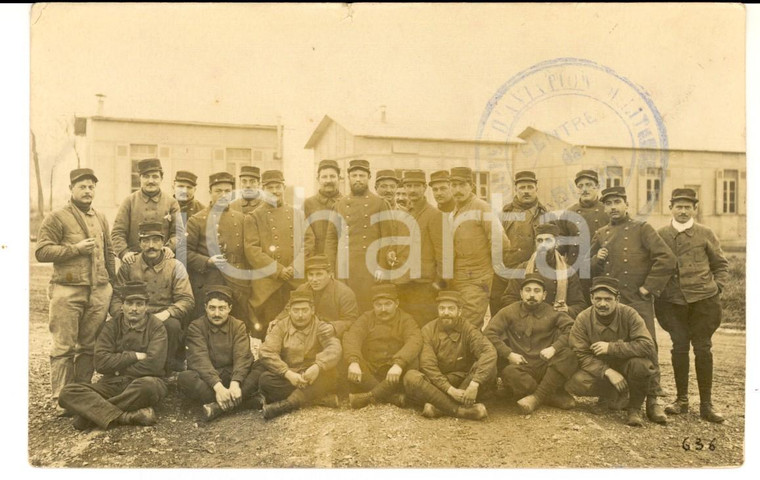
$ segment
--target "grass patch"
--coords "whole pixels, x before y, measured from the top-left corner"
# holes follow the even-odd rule
[[[729,264],[729,273],[730,277],[729,282],[722,294],[723,316],[722,322],[724,326],[729,326],[744,329],[746,325],[746,266],[745,257],[733,256],[728,256]]]

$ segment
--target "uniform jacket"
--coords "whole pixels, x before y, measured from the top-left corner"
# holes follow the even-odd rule
[[[453,212],[456,207],[456,200],[452,197],[450,200],[441,204],[437,204],[437,207],[439,211],[446,213]]]
[[[577,259],[579,258],[583,261],[589,257],[585,251],[581,253],[581,248],[589,248],[591,240],[594,236],[597,230],[609,223],[609,217],[605,211],[603,204],[597,199],[593,204],[586,206],[576,203],[569,207],[567,211],[580,215],[583,219],[572,219],[565,217],[560,217],[556,223],[560,228],[560,233],[562,236],[575,237],[579,237],[580,233],[580,222],[584,221],[589,231],[588,240],[589,244],[585,246],[580,245],[580,239],[575,241],[573,245],[564,245],[559,247],[560,251],[565,254],[569,266],[574,266],[579,269],[580,265],[575,265]]]
[[[148,314],[144,320],[140,322],[134,327],[130,327],[123,315],[119,314],[105,322],[99,335],[95,346],[94,361],[96,370],[106,376],[119,376],[142,377],[146,376],[163,377],[167,353],[167,336],[165,328],[162,322],[152,314]],[[145,359],[137,360],[136,352],[141,352],[147,355]]]
[[[419,360],[420,364],[420,369],[425,375],[439,390],[446,392],[452,386],[445,375],[452,373],[459,372],[467,374],[472,372],[472,380],[482,385],[491,382],[496,376],[497,352],[489,340],[485,338],[479,330],[460,318],[456,323],[451,331],[447,331],[440,327],[438,318],[428,323],[421,330],[423,342]]]
[[[139,281],[147,283],[148,289],[148,311],[153,314],[167,309],[171,318],[183,319],[193,311],[195,303],[187,272],[181,262],[176,259],[168,259],[164,257],[154,266],[148,265],[142,253],[131,266],[123,262],[117,274],[116,287],[121,286],[130,281]],[[121,310],[123,301],[119,295],[113,295],[109,310],[112,316],[118,315]]]
[[[193,199],[185,202],[178,202],[180,209],[180,213],[182,221],[182,227],[186,226],[188,219],[197,213],[204,209],[204,205],[196,199],[194,197]]]
[[[166,246],[176,251],[176,225],[177,215],[180,211],[179,205],[176,199],[161,192],[153,197],[148,197],[141,190],[137,190],[128,196],[122,203],[117,213],[112,232],[112,239],[114,251],[121,259],[128,251],[140,252],[138,232],[140,223],[148,221],[162,223],[163,236],[166,240]]]
[[[535,239],[536,235],[535,230],[539,224],[539,220],[542,215],[547,212],[546,208],[539,202],[537,202],[533,213],[523,209],[520,205],[513,201],[502,208],[503,213],[516,213],[525,212],[525,220],[507,220],[503,222],[503,227],[505,232],[511,243],[510,247],[505,251],[504,258],[504,263],[507,268],[516,268],[519,264],[528,260],[535,250]]]
[[[416,365],[422,344],[421,332],[414,319],[401,309],[397,309],[395,316],[386,322],[380,322],[376,318],[373,310],[367,311],[358,318],[345,333],[343,339],[343,345],[347,364],[362,362],[370,368],[373,374],[383,367],[390,366],[396,364],[406,371],[410,365]]]
[[[245,216],[245,254],[248,262],[255,271],[274,266],[273,272],[265,277],[253,280],[253,302],[255,306],[261,305],[276,291],[286,283],[278,277],[284,268],[292,265],[296,267],[297,273],[295,277],[288,282],[293,289],[303,282],[304,274],[302,268],[304,256],[304,241],[305,225],[302,212],[285,203],[276,207],[265,201],[252,214]]]
[[[660,236],[675,255],[677,260],[677,271],[669,281],[661,298],[669,302],[681,304],[692,303],[714,296],[724,289],[730,280],[728,270],[728,261],[724,255],[718,239],[712,230],[703,225],[695,223],[692,227],[680,233],[670,224],[658,230]]]
[[[411,278],[411,272],[408,272],[393,282],[400,284],[411,282],[418,283],[430,283],[440,280],[442,276],[443,242],[443,216],[441,212],[427,202],[423,197],[421,201],[411,207],[408,213],[414,220],[419,228],[419,241],[414,243],[414,247],[419,247],[419,259],[420,273],[419,278]],[[404,265],[410,256],[411,248],[407,245],[398,247],[398,266]],[[405,224],[396,221],[398,228],[396,235],[409,237],[410,233]]]
[[[282,321],[278,321],[267,334],[260,350],[261,360],[268,370],[276,374],[284,375],[289,369],[299,373],[304,371],[316,363],[322,371],[335,368],[341,357],[342,350],[340,342],[335,336],[333,327],[315,317],[308,326],[300,330],[293,325],[289,317]]]
[[[303,205],[304,215],[307,220],[313,213],[324,210],[327,211],[333,211],[336,202],[343,198],[339,191],[335,196],[329,197],[319,192],[316,194],[306,199]],[[320,254],[324,253],[328,222],[325,220],[312,222],[308,227],[314,238],[314,254]]]
[[[219,373],[225,369],[231,372],[231,381],[243,382],[252,367],[254,359],[250,349],[249,339],[246,328],[243,322],[229,315],[227,322],[220,326],[214,326],[205,315],[193,321],[189,326],[186,337],[187,353],[187,368],[196,371],[201,379],[210,387],[222,381]]]
[[[621,298],[624,303],[640,302],[642,298],[638,290],[643,285],[654,297],[659,297],[671,276],[675,273],[676,260],[674,255],[652,226],[645,222],[634,220],[627,216],[618,223],[611,223],[599,229],[592,240],[591,249],[591,267],[593,276],[605,275],[617,278],[620,282]],[[596,255],[601,248],[607,248],[609,252],[606,260],[602,261]]]
[[[532,363],[540,361],[540,351],[551,346],[558,350],[568,345],[568,335],[573,323],[573,319],[565,313],[556,311],[546,303],[540,303],[534,311],[528,310],[522,301],[503,308],[490,320],[484,332],[485,337],[495,346],[500,362],[507,362],[509,354],[514,352],[523,356],[527,361]]]
[[[101,285],[112,281],[114,276],[114,260],[107,220],[104,215],[91,208],[88,214],[79,211],[70,201],[67,205],[49,214],[43,221],[39,230],[35,256],[38,262],[51,262],[55,265],[51,282],[63,285],[81,285],[86,286]],[[102,234],[92,254],[82,255],[74,245],[79,242],[92,236],[83,215],[91,215],[97,218]]]
[[[263,203],[261,195],[254,199],[246,199],[242,197],[238,198],[231,202],[230,208],[236,211],[238,211],[247,215],[250,214]]]
[[[593,307],[590,307],[579,314],[574,323],[570,332],[569,341],[571,348],[575,351],[581,369],[598,378],[602,378],[611,361],[615,359],[626,359],[634,357],[656,358],[655,346],[643,320],[633,308],[619,303],[614,318],[607,327],[599,321]],[[608,354],[596,357],[589,347],[598,341],[610,342]]]
[[[485,276],[493,273],[492,251],[492,235],[493,223],[499,225],[498,219],[489,217],[486,213],[491,213],[491,207],[485,202],[472,194],[469,199],[451,213],[449,221],[450,228],[455,228],[453,236],[454,242],[454,280],[468,280]],[[502,240],[502,252],[508,251],[510,242],[501,230]],[[470,216],[472,211],[479,212],[479,219],[461,220],[464,215]],[[455,222],[460,222],[456,227]]]

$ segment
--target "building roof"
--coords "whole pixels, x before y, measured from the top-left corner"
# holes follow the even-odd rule
[[[96,116],[83,117],[98,121],[104,121],[128,123],[145,123],[156,124],[179,125],[185,125],[209,127],[256,129],[273,130],[277,130],[278,125],[250,124],[218,123],[211,122],[191,121],[168,120],[156,119],[147,119],[129,118],[102,116],[94,115]]]

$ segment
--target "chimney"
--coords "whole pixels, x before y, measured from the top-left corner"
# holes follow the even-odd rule
[[[97,116],[103,116],[104,114],[104,103],[106,96],[107,95],[101,94],[100,93],[95,95],[98,100],[97,111]]]
[[[386,105],[381,105],[380,108],[380,119],[381,123],[386,123]]]

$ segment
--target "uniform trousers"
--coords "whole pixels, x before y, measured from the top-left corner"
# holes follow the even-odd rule
[[[554,393],[577,371],[578,367],[576,355],[570,348],[560,348],[548,362],[542,360],[530,361],[526,364],[517,365],[503,363],[499,365],[500,369],[499,375],[502,380],[504,388],[516,398],[520,398],[532,394],[543,400]]]
[[[431,283],[424,283],[410,282],[398,286],[399,308],[412,316],[420,328],[429,322],[435,319],[438,315],[436,298],[437,292]]]
[[[660,385],[660,372],[658,358],[658,347],[656,338],[655,317],[655,312],[653,300],[651,296],[646,298],[636,293],[633,298],[622,298],[623,303],[635,309],[643,319],[655,345],[655,352],[652,361],[656,369],[652,382],[654,387],[651,392],[651,396],[664,396],[665,394]]]
[[[92,287],[51,284],[49,288],[49,328],[54,342],[50,356],[50,379],[53,401],[57,399],[62,388],[69,383],[90,383],[94,370],[93,355],[98,333],[106,318],[113,290],[109,283]]]
[[[263,364],[257,362],[252,369],[251,375],[257,378],[258,390],[264,397],[268,403],[278,402],[286,399],[297,389],[283,376],[272,372],[266,369]],[[306,404],[311,404],[330,394],[335,393],[335,369],[329,369],[331,370],[321,371],[316,380],[310,385],[299,390],[303,393]]]
[[[657,369],[650,359],[641,357],[634,357],[626,359],[621,359],[610,363],[609,367],[622,374],[628,384],[629,396],[629,408],[640,408],[645,396],[649,395],[654,387],[653,379]],[[606,377],[593,375],[584,370],[580,369],[566,382],[564,388],[570,394],[578,396],[608,397],[616,391]]]
[[[362,371],[361,380],[358,384],[348,380],[349,390],[352,393],[364,393],[371,392],[375,400],[382,402],[388,402],[394,394],[403,392],[403,381],[404,377],[407,372],[403,372],[397,384],[391,384],[386,378],[388,370],[394,365],[385,365],[374,371],[363,361],[358,361],[359,365]]]
[[[493,272],[478,276],[472,276],[469,278],[457,278],[452,280],[450,284],[452,288],[461,294],[463,303],[462,308],[462,317],[475,327],[482,330],[484,323],[484,318],[489,306],[489,298],[491,289],[491,285],[494,277]],[[491,312],[492,317],[497,312]]]
[[[59,405],[75,415],[79,416],[105,430],[115,420],[123,413],[155,405],[166,396],[168,389],[163,379],[156,377],[105,376],[97,383],[78,383],[70,384],[62,389],[59,399]]]
[[[199,401],[203,404],[211,403],[216,401],[216,394],[212,387],[202,380],[197,372],[193,370],[187,370],[178,374],[177,385],[179,390],[188,398]],[[258,391],[258,375],[251,371],[240,384],[243,401],[253,396]],[[231,382],[232,370],[229,366],[216,371],[220,377],[222,385],[226,388],[229,388]]]
[[[180,319],[173,317],[169,317],[163,322],[167,335],[167,347],[166,374],[170,375],[172,371],[184,371],[185,348],[184,344],[186,327]]]
[[[458,408],[462,405],[432,383],[422,372],[413,369],[408,371],[404,377],[403,382],[405,392],[410,401],[420,404],[429,403],[433,404],[436,408],[450,416],[455,416]],[[465,389],[469,386],[473,375],[469,372],[451,372],[444,375],[454,388]],[[480,401],[484,395],[493,385],[492,378],[489,381],[479,386],[476,401]]]

